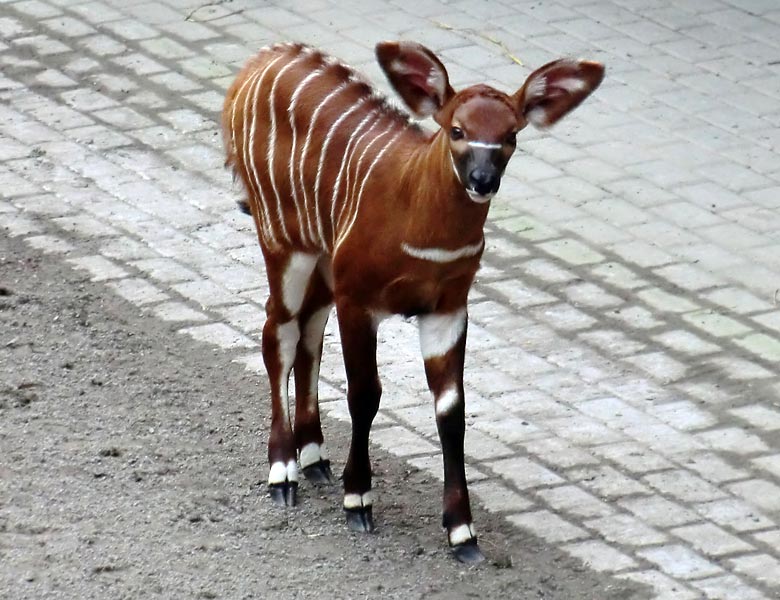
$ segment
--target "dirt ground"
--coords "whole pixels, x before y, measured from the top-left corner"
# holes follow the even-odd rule
[[[353,535],[344,526],[339,485],[317,488],[302,482],[299,507],[288,511],[270,504],[264,487],[266,426],[269,419],[265,382],[231,363],[229,356],[176,333],[52,256],[43,256],[0,232],[0,597],[6,599],[79,598],[392,598],[520,598],[617,600],[647,598],[646,590],[595,573],[536,539],[507,527],[501,519],[475,506],[476,521],[489,562],[477,568],[465,568],[450,557],[439,522],[440,483],[375,450],[373,454],[378,502],[375,512],[377,534]],[[341,472],[347,443],[347,427],[342,423],[325,421],[326,435],[335,460],[334,472]]]

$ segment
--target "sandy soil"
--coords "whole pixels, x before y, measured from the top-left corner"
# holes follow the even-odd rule
[[[285,511],[271,504],[262,485],[268,412],[265,382],[231,363],[228,355],[174,333],[168,325],[139,314],[137,309],[51,256],[41,256],[19,241],[0,236],[0,598],[79,598],[449,598],[646,599],[646,591],[592,572],[545,543],[507,527],[501,519],[475,507],[482,547],[491,560],[479,568],[465,568],[450,557],[439,523],[440,483],[395,458],[373,451],[378,497],[375,535],[354,535],[345,529],[339,485],[320,488],[302,482],[299,508]],[[345,424],[325,421],[326,437],[335,459],[334,472],[340,472],[347,445]]]

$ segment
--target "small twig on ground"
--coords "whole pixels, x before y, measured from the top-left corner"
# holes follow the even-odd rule
[[[523,61],[510,52],[508,48],[504,42],[487,33],[478,31],[470,28],[457,29],[452,26],[442,22],[436,21],[432,22],[438,27],[450,31],[454,31],[474,35],[483,39],[499,47],[505,56],[520,66],[524,66]]]

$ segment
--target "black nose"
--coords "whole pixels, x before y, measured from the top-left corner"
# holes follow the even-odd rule
[[[469,183],[474,191],[481,195],[485,195],[493,193],[497,191],[500,180],[499,176],[494,172],[477,168],[472,171],[469,175]]]

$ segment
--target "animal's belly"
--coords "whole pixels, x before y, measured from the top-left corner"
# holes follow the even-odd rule
[[[434,312],[438,306],[441,296],[443,284],[435,281],[410,278],[400,278],[395,280],[384,289],[382,301],[391,313],[412,316]]]

